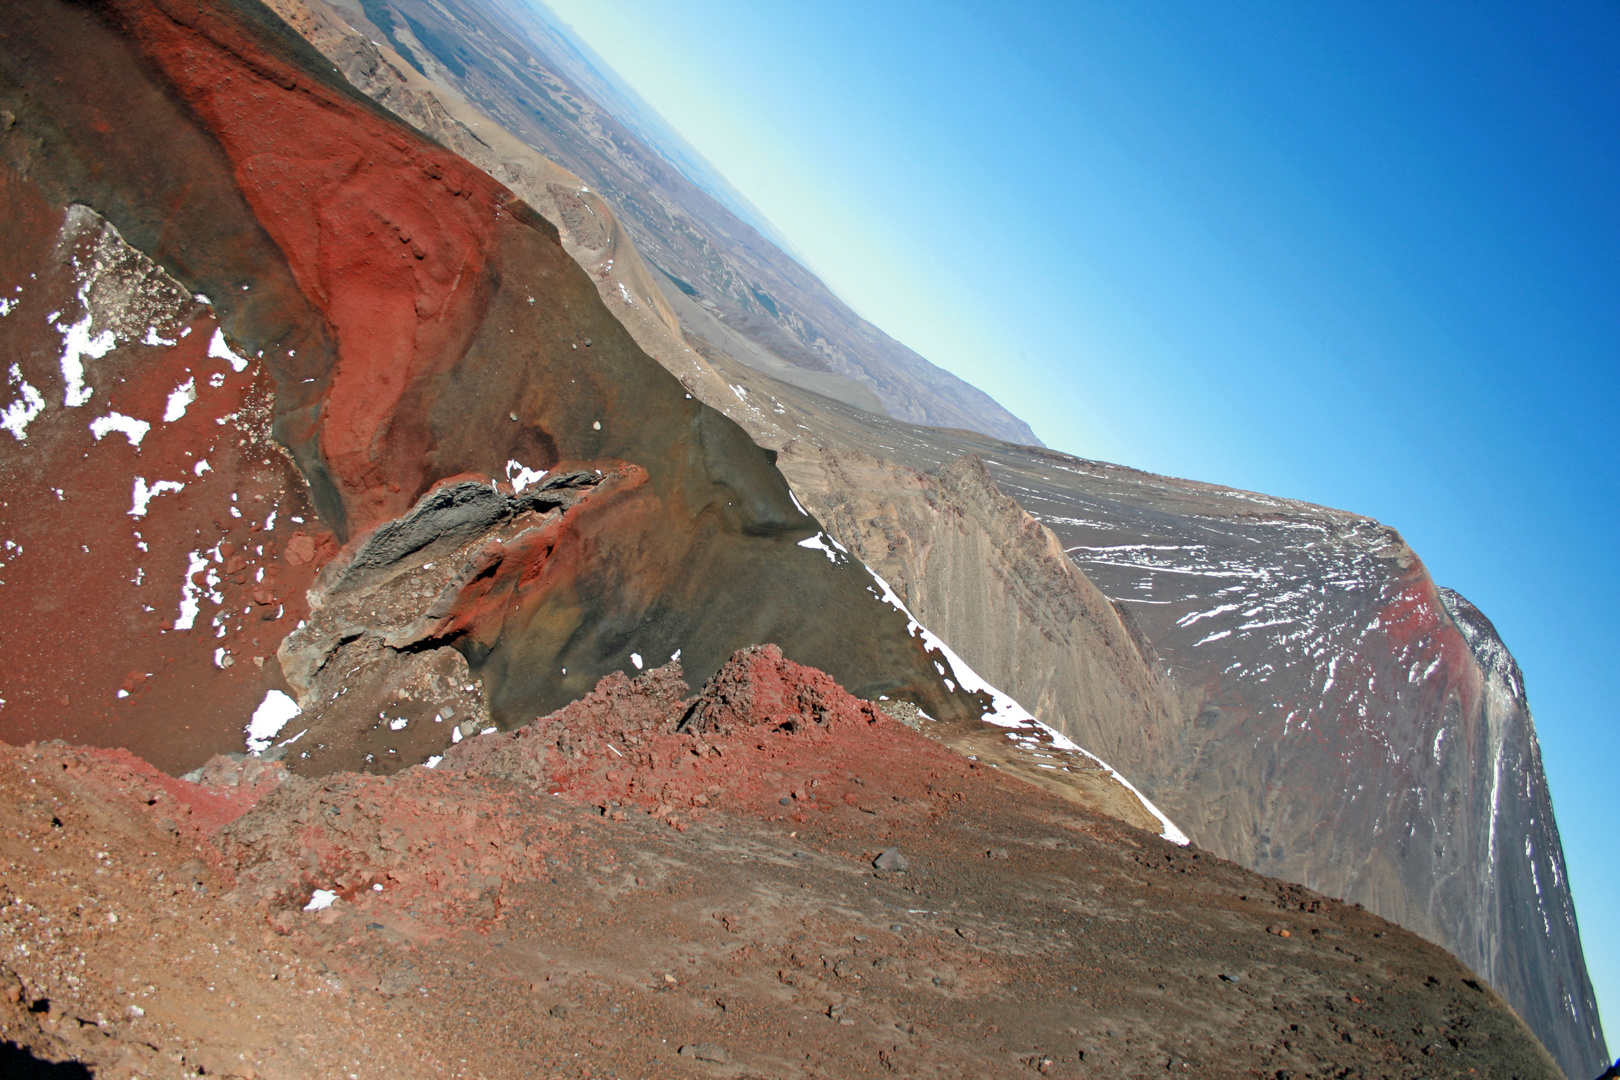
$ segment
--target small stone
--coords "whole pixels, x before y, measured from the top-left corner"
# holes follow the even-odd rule
[[[570,1011],[569,1006],[565,1004],[558,1004],[553,1006],[549,1010],[549,1015],[555,1018],[562,1019],[567,1017]]]
[[[910,865],[909,860],[900,851],[897,847],[889,847],[874,859],[872,864],[876,870],[894,872],[904,872],[908,870]]]
[[[722,1047],[714,1044],[704,1043],[682,1045],[678,1050],[678,1054],[699,1060],[719,1064],[729,1064],[732,1060],[730,1053]]]
[[[1002,860],[1010,858],[1008,849],[1004,848],[991,848],[985,854],[985,858]]]

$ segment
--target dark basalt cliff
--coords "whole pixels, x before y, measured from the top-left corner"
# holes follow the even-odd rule
[[[825,557],[817,523],[797,508],[770,455],[641,352],[559,245],[556,230],[496,182],[361,97],[264,7],[188,0],[116,0],[102,4],[32,3],[12,12],[0,32],[0,204],[8,242],[0,248],[1,333],[9,383],[0,444],[0,578],[10,616],[0,630],[0,738],[60,737],[129,747],[174,771],[244,742],[288,741],[298,767],[395,769],[441,752],[463,730],[525,722],[580,695],[607,672],[680,658],[700,678],[740,646],[770,640],[862,695],[910,698],[937,716],[975,716],[981,700],[958,691],[857,564]]]

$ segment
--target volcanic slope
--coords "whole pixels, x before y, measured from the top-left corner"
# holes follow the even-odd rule
[[[525,5],[454,0],[327,0],[342,18],[441,86],[472,103],[516,137],[574,173],[610,203],[640,251],[667,284],[750,342],[740,358],[789,382],[916,422],[986,431],[1022,443],[1039,443],[1030,428],[982,391],[945,372],[856,315],[808,271],[669,162],[566,74],[568,45]]]
[[[589,273],[601,299],[648,354],[669,370],[696,397],[722,408],[744,405],[735,416],[762,445],[783,445],[788,433],[747,400],[747,389],[721,373],[699,350],[716,351],[700,338],[682,339],[682,325],[669,304],[657,306],[647,298],[661,296],[608,203],[447,88],[426,79],[384,45],[363,37],[320,0],[273,0],[278,13],[368,95],[505,182],[556,220],[563,248]],[[1181,834],[1110,766],[1039,724],[1016,703],[999,697],[994,723],[965,718],[926,729],[965,753],[975,753],[1077,802],[1173,836]],[[1115,699],[1138,692],[1144,679],[1119,687],[1102,666],[1085,663],[1091,652],[1082,646],[1057,655],[1048,641],[1025,639],[1023,653],[1034,666],[1051,661],[1058,673],[1052,687],[1085,687],[1079,703],[1124,716]],[[1103,615],[1110,631],[1103,646],[1124,647],[1119,659],[1128,676],[1142,676],[1141,665],[1115,612],[1058,551],[1038,551],[1034,557],[1069,568],[1081,605]],[[344,624],[344,606],[370,602],[362,591],[322,612],[328,627],[299,635],[298,641],[327,638]],[[426,672],[408,692],[416,694],[424,681],[435,683],[430,695],[442,701],[456,681],[448,670],[437,678]],[[1040,713],[1071,704],[1067,698],[1045,695],[1031,702]],[[318,696],[344,692],[345,664],[331,669],[341,676]],[[734,349],[750,347],[739,335],[708,332]],[[978,573],[980,552],[966,552],[962,565],[971,576]],[[1023,603],[1015,580],[1008,578],[1008,604]],[[893,702],[898,715],[914,720],[923,714]],[[830,560],[847,557],[834,546],[822,545]],[[328,709],[327,719],[341,722],[340,709]],[[346,708],[351,713],[364,707],[364,697]],[[447,701],[458,713],[467,702]],[[1076,658],[1085,670],[1073,679]],[[1128,722],[1094,727],[1139,727]],[[874,595],[888,588],[874,580]],[[1023,514],[1011,505],[1000,513]],[[477,716],[463,722],[476,729]]]
[[[1417,556],[1392,529],[1355,514],[1088,461],[966,433],[915,427],[769,381],[716,359],[795,439],[772,443],[797,493],[846,545],[894,584],[911,608],[986,678],[1037,709],[1043,720],[1106,757],[1201,846],[1254,869],[1356,902],[1447,947],[1498,987],[1574,1077],[1602,1071],[1606,1054],[1522,676],[1487,619],[1457,593],[1435,587]],[[1085,581],[1076,583],[1040,554],[1064,549]],[[1086,590],[1106,595],[1123,629],[1113,628]],[[1033,522],[990,508],[1006,497],[1033,515]]]
[[[1370,914],[1085,812],[922,738],[768,646],[738,653],[692,698],[675,664],[630,680],[616,674],[560,713],[512,733],[465,739],[437,768],[306,780],[260,760],[215,759],[191,782],[166,777],[127,753],[52,745],[0,748],[0,806],[16,826],[0,837],[0,1039],[10,1068],[78,1060],[98,1076],[723,1077],[1250,1075],[1557,1078],[1557,1066],[1505,1003],[1444,951]]]
[[[1577,1076],[1603,1057],[1543,780],[1533,759],[1508,814],[1536,830],[1528,849],[1548,863],[1541,871],[1490,869],[1465,886],[1444,866],[1438,886],[1415,841],[1394,845],[1380,818],[1317,804],[1321,776],[1348,792],[1348,771],[1364,767],[1407,817],[1455,798],[1445,776],[1415,776],[1364,748],[1331,766],[1341,735],[1314,734],[1315,766],[1301,766],[1291,748],[1300,733],[1287,715],[1342,684],[1259,675],[1271,688],[1272,730],[1257,741],[1249,732],[1260,720],[1222,727],[1218,684],[1264,667],[1269,658],[1246,668],[1228,653],[1259,626],[1180,641],[1153,618],[1164,603],[1113,587],[1119,552],[1151,550],[1126,546],[1079,562],[1112,590],[1106,595],[1065,556],[1056,535],[1086,520],[1107,534],[1145,513],[1142,490],[1199,492],[1215,501],[1213,519],[1232,514],[1235,499],[1271,500],[1028,452],[989,441],[862,417],[801,392],[805,385],[848,396],[790,373],[796,388],[762,378],[749,367],[780,372],[752,338],[668,277],[662,285],[687,341],[672,337],[665,308],[647,301],[645,273],[628,242],[607,248],[599,237],[618,228],[610,207],[593,192],[542,181],[549,163],[529,156],[487,116],[467,106],[444,84],[425,81],[388,50],[318,12],[319,0],[279,0],[279,7],[357,82],[437,136],[445,138],[555,212],[570,252],[591,270],[600,294],[643,346],[695,393],[741,423],[761,444],[776,450],[801,496],[917,613],[983,671],[1054,725],[1116,763],[1151,793],[1177,787],[1176,803],[1200,821],[1201,841],[1254,866],[1363,899],[1454,949],[1497,979]],[[1290,504],[1313,537],[1297,546],[1316,554],[1301,560],[1265,547],[1244,553],[1250,572],[1279,585],[1275,599],[1283,606],[1348,580],[1318,538],[1340,527],[1380,529],[1350,515]],[[1052,746],[1026,754],[981,723],[923,724],[935,736],[1040,782],[1052,776]],[[1490,762],[1492,803],[1498,807],[1516,758],[1535,757],[1533,727],[1508,711],[1485,718],[1502,737],[1502,754],[1467,746],[1451,764]],[[1441,728],[1459,723],[1452,710],[1471,699],[1465,688],[1398,703],[1383,742],[1403,740],[1402,724],[1433,727],[1416,738],[1458,746]],[[1390,641],[1336,641],[1328,621],[1308,617],[1290,633],[1320,660],[1331,650],[1369,649],[1372,660],[1389,659]],[[1304,781],[1254,793],[1276,766],[1249,761],[1215,782],[1239,742],[1261,755],[1272,745]],[[1480,777],[1473,778],[1472,824],[1409,820],[1410,832],[1483,830],[1487,848],[1500,852],[1493,819],[1481,824]],[[1505,650],[1458,617],[1484,678],[1506,679]],[[1075,476],[1142,478],[1101,507]],[[594,110],[552,117],[561,140],[590,143]],[[1367,731],[1364,700],[1333,703],[1326,711],[1345,710],[1338,732]],[[1087,791],[1088,805],[1109,807],[1130,821],[1143,811],[1133,800]],[[1186,629],[1227,614],[1219,600],[1176,613]],[[1459,865],[1490,865],[1463,845],[1439,845]],[[1373,852],[1355,875],[1331,852]],[[1044,505],[1045,529],[997,486],[997,479],[1025,505]],[[1055,790],[1076,797],[1072,761]],[[454,127],[427,116],[435,107],[463,118]],[[1339,845],[1313,854],[1309,844],[1328,832]],[[1165,663],[1191,644],[1195,664]],[[397,43],[409,54],[410,31],[396,25]],[[507,64],[544,68],[520,51]],[[1162,512],[1187,516],[1185,499]]]
[[[0,734],[17,741],[57,736],[132,749],[175,772],[220,751],[279,742],[295,768],[392,770],[442,753],[463,727],[519,724],[585,693],[601,675],[680,657],[700,677],[740,646],[771,639],[867,696],[907,700],[944,719],[976,717],[989,699],[968,692],[851,559],[835,558],[817,523],[796,506],[769,453],[646,356],[607,310],[550,225],[493,180],[368,101],[264,7],[127,0],[97,5],[29,4],[0,27],[0,197],[9,239],[0,254],[1,334],[8,366],[0,492],[7,619],[0,630]]]

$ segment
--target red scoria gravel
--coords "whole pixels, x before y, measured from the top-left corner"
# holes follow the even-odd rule
[[[13,824],[0,839],[0,1075],[76,1060],[98,1077],[736,1077],[967,1076],[1558,1077],[1554,1063],[1499,998],[1446,953],[1371,915],[1096,815],[955,755],[767,646],[741,651],[694,697],[674,664],[630,679],[615,673],[583,699],[518,731],[465,738],[435,769],[304,779],[257,760],[214,759],[197,785],[168,778],[127,754],[50,744],[0,749],[0,806]],[[874,870],[874,857],[895,847],[907,870]]]

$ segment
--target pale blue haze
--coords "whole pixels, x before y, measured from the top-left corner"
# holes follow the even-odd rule
[[[1620,667],[1616,408],[1620,399],[1620,4],[1134,3],[988,4],[724,0],[551,0],[553,9],[766,217],[850,305],[904,343],[994,395],[1051,446],[1086,456],[1361,511],[1401,529],[1440,583],[1459,590],[1490,616],[1526,672],[1594,982],[1612,1023],[1620,1014],[1619,712],[1613,678]]]

